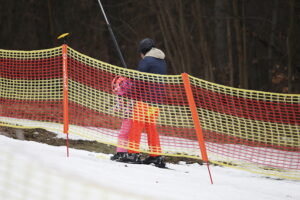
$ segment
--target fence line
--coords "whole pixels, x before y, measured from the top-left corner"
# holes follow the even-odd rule
[[[180,75],[160,75],[144,73],[133,70],[121,68],[86,56],[67,46],[68,84],[69,134],[78,134],[105,143],[134,150],[140,145],[126,139],[122,141],[117,140],[123,119],[131,120],[148,125],[159,134],[161,146],[161,152],[157,152],[157,148],[148,144],[146,134],[142,135],[140,147],[142,151],[149,153],[159,153],[165,155],[202,158],[195,129],[185,90],[184,82]],[[192,91],[201,125],[207,152],[210,162],[268,175],[300,180],[300,94],[281,94],[239,89],[213,83],[189,76]],[[0,50],[1,75],[0,80],[1,124],[5,126],[17,126],[23,119],[33,122],[64,124],[63,99],[63,88],[64,84],[62,46],[52,49],[36,51],[14,51]],[[113,90],[112,83],[117,76],[126,80],[128,88],[122,88],[122,94]],[[133,116],[142,110],[144,114]]]

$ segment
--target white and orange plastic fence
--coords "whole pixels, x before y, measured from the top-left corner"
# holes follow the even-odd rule
[[[177,75],[160,75],[144,73],[111,65],[84,55],[63,44],[63,47],[34,51],[22,51],[0,50],[0,63],[1,67],[0,82],[0,115],[0,126],[7,126],[29,128],[37,127],[56,130],[71,134],[75,134],[104,143],[124,148],[135,150],[133,145],[126,142],[121,143],[117,141],[119,131],[123,119],[132,119],[133,116],[121,109],[119,104],[134,105],[138,102],[143,102],[160,111],[155,122],[160,139],[162,155],[189,157],[250,171],[267,175],[291,179],[300,180],[300,94],[281,94],[239,89],[216,84],[199,79],[187,74]],[[124,77],[132,83],[131,91],[119,96],[113,92],[111,85],[116,76]],[[143,133],[140,146],[142,152],[153,153],[147,144],[147,137]]]

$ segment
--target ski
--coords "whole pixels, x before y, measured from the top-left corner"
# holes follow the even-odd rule
[[[128,160],[130,159],[125,160],[127,159],[120,160],[122,159],[117,159],[113,160],[111,159],[113,156],[112,157],[107,154],[104,155],[100,154],[101,155],[96,155],[97,159],[98,158],[109,160],[120,163],[124,163],[125,165],[127,164],[144,165],[148,165],[156,167],[162,169],[175,170],[166,166],[166,163],[164,163],[161,165],[156,165],[153,163],[143,163],[140,159],[140,162],[135,162]],[[91,154],[90,154],[91,156],[93,155]]]
[[[126,166],[126,164],[139,165],[148,165],[162,169],[173,170],[175,169],[170,168],[165,165],[163,166],[159,166],[152,164],[139,163],[129,162],[119,161],[115,160],[115,162],[122,163],[124,163]]]

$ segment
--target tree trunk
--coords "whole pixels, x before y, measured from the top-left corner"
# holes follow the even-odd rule
[[[214,31],[215,37],[214,44],[214,48],[215,68],[216,66],[215,75],[215,81],[221,84],[225,84],[226,78],[226,73],[227,75],[225,68],[227,63],[226,59],[227,51],[227,40],[226,21],[227,15],[226,11],[227,5],[227,0],[215,0],[214,10],[215,14],[215,27]]]
[[[242,5],[242,12],[243,26],[242,30],[243,42],[242,47],[243,45],[243,59],[242,72],[242,76],[243,88],[248,89],[249,87],[248,80],[248,76],[247,59],[247,43],[246,26],[246,18],[245,7],[246,9],[245,1],[247,0],[243,0]]]
[[[289,8],[290,6],[289,19],[289,26],[287,40],[287,48],[288,66],[288,89],[289,93],[293,93],[294,91],[293,83],[295,78],[294,74],[293,57],[293,50],[294,50],[292,46],[293,40],[294,22],[294,16],[295,4],[295,0],[290,0],[289,3],[290,3]]]
[[[271,84],[272,82],[272,69],[274,65],[273,56],[273,50],[275,34],[275,30],[277,23],[278,12],[278,8],[279,0],[274,0],[274,5],[272,15],[271,25],[270,42],[269,42],[270,44],[268,48],[268,68],[269,66],[268,73],[268,83]]]
[[[234,25],[236,37],[237,52],[237,56],[239,73],[239,87],[241,88],[245,88],[244,71],[244,61],[243,46],[242,35],[242,31],[240,23],[240,19],[238,8],[238,0],[234,0],[233,3],[233,12],[235,17],[234,21]]]
[[[201,51],[202,58],[204,78],[206,80],[214,82],[215,80],[214,74],[213,71],[213,60],[211,55],[211,51],[208,39],[207,34],[206,35],[207,30],[204,23],[203,16],[204,11],[203,10],[203,6],[200,1],[197,1],[193,7],[192,12],[196,20],[197,33],[199,36],[200,41],[199,44],[198,51],[202,50]]]
[[[228,62],[227,67],[229,75],[229,85],[233,87],[234,85],[234,71],[233,60],[233,56],[232,52],[233,52],[232,44],[232,40],[231,25],[231,21],[228,17],[227,22],[227,41],[228,51],[227,49],[228,55]]]

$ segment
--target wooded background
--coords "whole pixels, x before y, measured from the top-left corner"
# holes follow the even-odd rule
[[[241,88],[284,93],[300,93],[300,0],[295,0],[101,0],[127,64],[132,69],[136,68],[139,58],[137,48],[139,41],[146,37],[155,39],[158,47],[166,53],[169,74],[178,74],[185,72],[197,77],[220,84]],[[0,49],[29,50],[51,48],[61,44],[55,38],[66,31],[71,33],[68,43],[71,47],[87,55],[115,65],[122,66],[117,53],[114,47],[97,0],[0,0]]]

